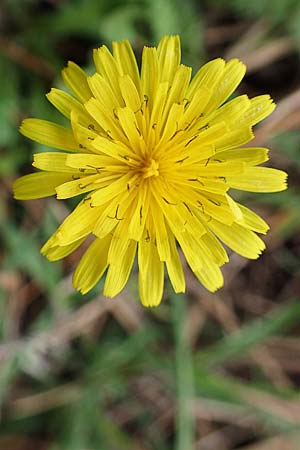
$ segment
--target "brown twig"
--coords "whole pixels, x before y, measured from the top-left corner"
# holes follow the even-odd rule
[[[0,53],[6,56],[13,61],[22,66],[36,73],[43,78],[51,81],[55,75],[55,71],[52,65],[45,61],[41,58],[33,54],[28,50],[24,48],[4,37],[0,37]]]

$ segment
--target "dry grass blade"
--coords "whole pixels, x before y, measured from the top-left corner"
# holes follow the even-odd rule
[[[30,51],[5,38],[0,37],[0,52],[8,57],[20,65],[36,73],[42,77],[46,79],[51,80],[54,78],[55,72],[54,68],[47,62],[41,58],[32,54]]]
[[[262,46],[253,52],[247,55],[242,56],[243,61],[247,67],[247,71],[248,75],[267,66],[277,60],[278,60],[288,54],[293,50],[295,44],[293,40],[288,38],[281,38],[272,41]]]
[[[300,436],[277,436],[272,438],[265,440],[259,443],[248,446],[248,445],[241,448],[240,450],[298,450],[300,447]]]
[[[284,121],[289,119],[293,114],[297,113],[297,118],[298,120],[300,108],[300,89],[298,89],[287,96],[277,104],[277,107],[271,116],[265,120],[263,124],[257,129],[256,135],[253,141],[251,141],[251,145],[264,144],[268,141],[271,135],[276,133],[279,130],[284,132],[283,123]],[[300,128],[300,124],[296,119],[295,124],[298,130]]]

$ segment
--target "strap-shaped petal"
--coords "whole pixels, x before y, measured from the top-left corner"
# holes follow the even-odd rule
[[[229,176],[226,178],[229,185],[233,188],[250,192],[278,192],[286,189],[287,185],[286,186],[287,175],[286,173],[277,169],[270,168],[264,167],[250,167],[246,167],[241,177],[237,175]]]
[[[110,262],[108,270],[106,277],[103,294],[109,297],[113,297],[119,293],[124,287],[129,277],[135,257],[137,245],[136,241],[125,239],[127,238],[122,239],[118,238],[116,242],[113,236],[109,254],[110,258]]]
[[[200,269],[194,272],[196,276],[202,284],[207,289],[212,292],[216,292],[215,291],[223,286],[224,282],[223,276],[221,271],[218,265],[214,263],[210,262],[210,263],[204,266]]]
[[[209,228],[215,233],[217,237],[223,241],[227,246],[237,253],[247,258],[252,259],[257,259],[265,248],[264,242],[252,231],[236,223],[229,226],[213,219],[208,223]]]
[[[93,95],[89,87],[87,80],[87,76],[85,72],[76,64],[70,61],[69,61],[67,67],[63,69],[62,74],[65,83],[69,88],[82,103],[86,101]]]
[[[128,75],[133,82],[138,92],[140,91],[140,80],[139,71],[135,56],[133,52],[132,48],[128,40],[126,40],[119,42],[113,42],[112,46],[113,50],[113,55],[118,65],[119,71],[122,75]]]
[[[111,240],[111,236],[109,235],[102,239],[96,238],[86,251],[80,261],[74,273],[73,278],[73,286],[83,294],[84,294],[91,290],[96,284],[99,280],[105,271],[107,267],[107,256]]]
[[[79,145],[74,138],[72,130],[57,124],[44,120],[32,118],[28,118],[23,121],[20,128],[20,132],[25,136],[35,141],[47,146],[59,149],[73,151],[79,151]]]
[[[139,279],[139,291],[142,304],[147,307],[158,306],[162,299],[164,280],[164,263],[160,261],[158,252],[153,239],[149,239],[149,237],[146,230],[139,244],[138,251]]]
[[[181,262],[176,245],[176,242],[173,234],[171,232],[168,234],[169,240],[170,256],[166,263],[167,271],[173,288],[176,293],[185,292],[185,280]]]
[[[42,198],[54,195],[56,192],[56,187],[61,184],[66,182],[71,179],[71,174],[52,172],[38,172],[32,174],[26,175],[17,179],[13,185],[14,197],[19,200],[23,200],[34,199]]]

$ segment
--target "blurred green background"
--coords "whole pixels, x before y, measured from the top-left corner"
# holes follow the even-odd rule
[[[0,450],[291,450],[300,449],[300,232],[299,220],[300,190],[300,5],[299,0],[164,0],[47,0],[2,0],[0,8],[0,162],[1,184],[0,209],[0,335]],[[92,72],[91,56],[93,48],[124,38],[129,38],[138,56],[144,44],[155,44],[163,34],[181,34],[184,62],[195,69],[208,60],[217,56],[241,58],[248,65],[248,73],[238,92],[252,96],[270,92],[278,104],[276,112],[256,129],[256,145],[272,147],[270,165],[289,172],[289,190],[278,194],[261,195],[243,194],[242,200],[262,215],[272,226],[265,240],[268,248],[259,261],[248,261],[234,254],[225,269],[225,287],[215,294],[206,293],[186,267],[187,294],[175,296],[166,285],[164,302],[158,309],[146,310],[138,303],[136,273],[132,275],[127,288],[114,300],[102,298],[99,286],[84,297],[73,291],[71,277],[79,255],[71,255],[64,262],[50,263],[39,254],[39,249],[68,212],[73,202],[57,202],[54,198],[17,203],[12,199],[11,184],[16,177],[30,172],[32,153],[46,149],[18,135],[18,126],[23,118],[31,116],[61,122],[62,118],[46,100],[45,95],[52,86],[62,87],[60,71],[70,59]]]

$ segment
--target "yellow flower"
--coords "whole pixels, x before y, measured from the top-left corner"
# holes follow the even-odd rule
[[[243,78],[246,68],[240,61],[216,59],[206,64],[191,78],[191,68],[181,64],[180,40],[178,36],[164,36],[157,48],[144,47],[140,72],[129,41],[114,42],[112,55],[105,45],[94,51],[95,74],[89,76],[73,62],[62,73],[64,81],[74,96],[58,89],[52,89],[46,98],[72,123],[68,128],[43,120],[26,118],[21,126],[21,133],[37,142],[63,151],[34,154],[33,166],[42,171],[19,178],[14,185],[15,198],[23,200],[56,195],[59,200],[86,194],[40,251],[51,260],[58,260],[73,252],[91,234],[95,237],[76,268],[73,279],[74,287],[84,294],[94,287],[107,269],[103,295],[112,297],[118,294],[127,282],[137,252],[139,275],[139,290],[142,303],[146,306],[157,306],[162,299],[164,280],[164,263],[175,292],[185,292],[185,281],[177,246],[179,244],[188,263],[195,275],[208,290],[214,291],[224,285],[220,267],[228,261],[228,256],[220,241],[244,257],[256,259],[266,246],[256,233],[267,233],[268,225],[255,213],[233,200],[228,192],[230,188],[254,192],[274,192],[286,189],[286,174],[279,170],[257,166],[269,159],[267,148],[252,147],[240,148],[253,138],[252,126],[270,114],[275,106],[268,94],[249,99],[246,95],[239,96],[224,104]]]

